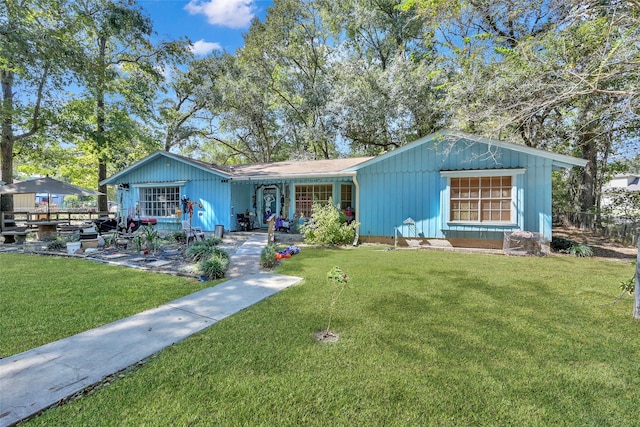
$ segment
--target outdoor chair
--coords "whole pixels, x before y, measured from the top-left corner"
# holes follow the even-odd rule
[[[187,244],[191,238],[196,241],[204,240],[205,236],[203,230],[199,227],[192,227],[189,221],[183,220],[182,223],[182,228],[186,235]]]
[[[240,231],[249,231],[251,228],[250,221],[251,223],[250,218],[246,217],[245,214],[237,214],[237,230]]]

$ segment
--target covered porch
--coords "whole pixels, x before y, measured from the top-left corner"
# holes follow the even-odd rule
[[[273,215],[289,222],[293,229],[311,215],[314,202],[326,202],[330,199],[344,211],[356,214],[358,210],[357,181],[353,175],[316,178],[268,179],[259,180],[251,179],[231,179],[231,201],[232,231],[245,231],[251,229],[267,228],[269,218]]]

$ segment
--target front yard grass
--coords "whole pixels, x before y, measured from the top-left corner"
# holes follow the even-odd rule
[[[17,254],[0,254],[0,357],[5,357],[124,318],[211,286],[212,282],[199,282],[194,279],[146,272],[129,268],[107,265],[85,260],[60,257]]]
[[[639,323],[632,320],[632,298],[609,305],[619,294],[618,284],[634,272],[630,263],[553,256],[540,258],[420,251],[375,251],[371,246],[352,249],[306,249],[281,264],[277,272],[302,276],[306,281],[220,322],[209,329],[163,351],[139,369],[82,398],[51,410],[27,423],[31,425],[319,425],[521,425],[632,426],[640,419]],[[329,296],[326,274],[334,266],[340,266],[351,279],[333,314],[332,329],[340,335],[338,343],[316,343],[312,333],[326,326]],[[49,286],[60,291],[65,285],[52,280]]]

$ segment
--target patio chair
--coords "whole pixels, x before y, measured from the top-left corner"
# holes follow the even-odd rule
[[[237,214],[237,230],[240,231],[249,231],[251,227],[250,226],[250,219],[243,214]]]
[[[182,226],[184,233],[185,231],[187,243],[189,243],[189,240],[192,239],[196,241],[204,240],[205,236],[203,230],[199,227],[194,227],[188,222],[190,221],[182,220]]]

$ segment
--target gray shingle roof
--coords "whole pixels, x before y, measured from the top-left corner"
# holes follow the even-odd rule
[[[371,159],[373,157],[358,157],[356,158],[345,158],[325,160],[297,161],[291,161],[224,166],[229,174],[234,178],[253,177],[257,178],[276,177],[307,176],[335,175],[345,171],[347,169]]]

